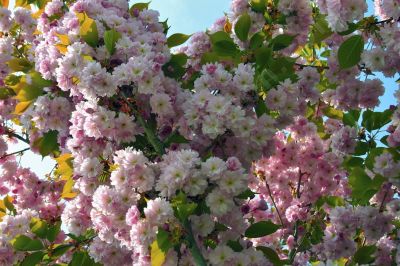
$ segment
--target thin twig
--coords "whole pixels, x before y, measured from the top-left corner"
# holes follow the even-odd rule
[[[267,182],[265,182],[269,195],[274,206],[277,212],[280,222],[282,226],[283,228],[284,226],[284,224],[279,210],[276,204],[272,194],[269,186]]]
[[[0,158],[0,159],[4,159],[5,158],[13,155],[22,153],[28,150],[30,150],[30,148],[25,148],[25,149],[18,151],[8,154],[6,154],[1,157]]]

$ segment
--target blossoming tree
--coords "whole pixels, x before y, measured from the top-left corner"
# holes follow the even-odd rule
[[[158,20],[158,12],[150,9],[148,3],[129,4],[127,0],[16,0],[12,10],[7,0],[1,0],[0,25],[0,265],[253,265],[396,265],[400,263],[400,191],[400,108],[395,106],[400,100],[400,92],[386,86],[375,75],[379,72],[389,79],[399,79],[400,59],[400,0],[375,0],[375,16],[365,16],[368,4],[363,0],[232,0],[230,13],[215,22],[205,33],[167,35],[168,24]],[[20,166],[18,158],[27,149],[56,160],[56,168],[46,176],[38,176],[31,170]],[[393,105],[381,112],[374,111],[385,91],[394,94]],[[12,154],[6,150],[17,142],[24,142],[30,147]]]

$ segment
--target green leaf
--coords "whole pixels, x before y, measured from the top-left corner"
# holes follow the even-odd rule
[[[42,261],[42,259],[45,254],[44,252],[40,251],[36,252],[35,252],[25,257],[23,261],[21,262],[20,266],[31,266],[39,264],[40,261]]]
[[[326,20],[326,16],[321,14],[320,14],[316,16],[314,26],[313,24],[312,30],[313,42],[317,44],[321,43],[323,40],[327,38],[333,34],[332,30],[330,29]]]
[[[20,71],[25,73],[29,72],[32,68],[33,67],[32,63],[28,60],[24,58],[13,58],[7,62],[8,67],[15,72],[19,72]]]
[[[193,203],[186,203],[177,205],[177,210],[178,216],[182,222],[183,221],[186,220],[188,217],[194,213],[197,207],[197,204],[192,202]]]
[[[317,208],[321,208],[325,203],[332,207],[340,206],[344,206],[345,202],[343,199],[343,198],[335,196],[322,196],[324,197],[320,197],[315,204],[315,205]]]
[[[66,253],[67,251],[73,247],[73,245],[71,244],[62,244],[64,245],[60,245],[56,247],[52,250],[52,257],[59,257]]]
[[[357,23],[348,23],[348,30],[340,32],[338,32],[338,34],[343,36],[353,33],[355,31],[359,28],[359,24]]]
[[[363,246],[358,249],[354,255],[353,260],[353,262],[360,265],[371,264],[376,259],[373,257],[377,249],[377,247],[373,245],[369,246]]]
[[[256,247],[256,249],[263,252],[265,257],[275,266],[281,266],[285,264],[280,260],[280,258],[278,254],[277,254],[275,250],[269,247],[261,246]]]
[[[365,160],[365,166],[371,170],[374,168],[375,158],[380,155],[385,151],[385,148],[381,147],[379,147],[371,149],[366,159]]]
[[[363,155],[367,153],[369,149],[369,144],[365,142],[359,141],[358,141],[356,146],[355,149],[354,155],[361,156],[359,155]]]
[[[137,3],[131,6],[131,8],[129,10],[130,14],[133,15],[134,15],[134,10],[137,10],[142,11],[146,9],[148,9],[150,2],[145,2],[147,3]]]
[[[362,118],[363,118],[362,122],[362,126],[366,128],[369,132],[382,128],[385,125],[391,122],[391,118],[393,113],[393,111],[389,109],[382,112],[374,112],[370,110],[368,110],[364,111]]]
[[[263,43],[265,39],[265,34],[261,31],[256,33],[251,37],[250,42],[249,46],[250,48],[251,49],[255,49],[260,47]]]
[[[189,39],[191,35],[188,35],[180,33],[178,33],[171,35],[167,40],[167,44],[169,48],[174,47],[180,45],[184,43]]]
[[[107,49],[110,54],[111,55],[113,55],[115,53],[116,45],[117,41],[120,39],[121,35],[121,34],[114,29],[106,31],[105,30],[104,37],[104,42]]]
[[[249,189],[247,189],[247,190],[243,192],[234,198],[244,199],[248,199],[248,198],[252,199],[254,198],[256,194],[252,191]]]
[[[40,153],[43,157],[48,155],[53,154],[59,150],[59,146],[57,140],[58,132],[54,130],[50,131],[49,131],[43,135],[44,136],[35,141],[33,146],[39,148]]]
[[[237,241],[229,240],[227,243],[227,244],[233,251],[237,252],[241,252],[243,249],[242,245]]]
[[[339,48],[338,53],[338,59],[340,67],[340,68],[345,69],[352,67],[358,64],[361,59],[361,54],[364,48],[364,41],[361,35],[354,35],[343,42]]]
[[[14,91],[10,88],[6,87],[0,87],[0,100],[4,100],[16,95]]]
[[[358,110],[350,110],[350,111],[344,114],[343,117],[343,123],[346,125],[352,126],[352,127],[356,126],[360,116],[360,111]]]
[[[42,250],[44,247],[41,241],[37,239],[32,239],[27,236],[23,235],[19,235],[11,241],[11,243],[15,250],[22,251],[35,251]]]
[[[264,46],[255,50],[255,53],[256,63],[258,67],[263,68],[272,60],[272,49],[268,47]]]
[[[10,200],[10,198],[11,197],[7,196],[3,199],[3,202],[5,206],[9,211],[14,213],[16,212],[15,208],[13,204]]]
[[[323,112],[327,117],[335,119],[342,119],[343,117],[343,112],[339,110],[329,106],[328,107],[323,109]]]
[[[275,224],[270,221],[262,221],[252,224],[245,232],[245,236],[249,238],[256,238],[261,237],[272,234],[273,233],[277,231],[280,227],[280,226]]]
[[[162,68],[165,75],[172,78],[176,79],[180,79],[185,73],[186,72],[185,67],[184,67],[186,63],[188,58],[187,55],[181,53],[179,54],[173,54],[169,62],[165,64]]]
[[[170,239],[169,240],[170,236],[169,232],[166,231],[160,228],[159,227],[157,234],[157,239],[158,247],[165,253],[167,253],[169,249],[173,247],[171,240]]]
[[[97,26],[96,22],[85,13],[77,13],[78,18],[80,23],[80,29],[79,33],[81,37],[86,43],[92,47],[97,47],[99,40],[99,38]]]
[[[346,169],[350,170],[351,168],[358,167],[362,167],[364,162],[363,158],[357,157],[349,157],[344,161],[344,165]]]
[[[212,46],[213,51],[219,56],[224,56],[235,57],[239,52],[237,45],[235,44],[233,40],[228,33],[221,31],[220,31],[210,35]]]
[[[251,0],[250,3],[250,5],[253,11],[261,13],[263,14],[267,7],[267,0]]]
[[[291,45],[295,37],[295,36],[284,34],[282,34],[277,36],[271,40],[269,46],[272,47],[273,51],[276,51],[281,50]]]
[[[314,245],[315,245],[322,242],[324,236],[324,232],[319,224],[312,224],[311,231],[310,242]]]
[[[246,14],[241,15],[237,21],[234,28],[235,33],[239,40],[243,41],[243,42],[247,41],[251,25],[251,19],[249,14],[245,13]]]
[[[361,204],[366,204],[379,189],[385,179],[383,177],[376,175],[373,180],[367,175],[363,169],[359,167],[354,167],[349,177],[349,184],[352,190],[352,197],[357,202]]]
[[[44,239],[45,238],[46,238],[48,230],[48,226],[47,222],[38,218],[32,218],[31,222],[30,223],[30,228],[33,233],[40,238]]]
[[[184,137],[177,132],[175,132],[173,133],[165,139],[164,143],[166,147],[169,147],[171,144],[176,143],[188,143],[189,141]]]
[[[49,226],[48,229],[47,234],[47,238],[50,242],[54,242],[58,235],[61,230],[61,222],[59,221],[57,222],[55,222],[55,224]]]
[[[80,251],[76,251],[73,255],[71,262],[67,265],[72,266],[95,266],[99,265],[100,266],[102,264],[96,263],[95,263],[93,259],[89,256],[87,252]]]

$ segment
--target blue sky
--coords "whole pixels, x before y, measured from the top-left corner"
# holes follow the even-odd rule
[[[180,33],[191,34],[198,31],[203,31],[213,23],[218,18],[223,16],[224,12],[228,12],[231,0],[153,0],[150,4],[150,8],[160,11],[160,20],[163,21],[168,18],[168,23],[171,27],[169,34]],[[21,162],[22,166],[26,167],[30,167],[41,177],[50,172],[54,165],[54,161],[47,157],[42,161],[41,157],[36,155],[29,151],[22,157]],[[386,90],[385,94],[381,99],[381,105],[376,110],[384,110],[391,104],[396,104],[393,95],[394,92],[398,86],[395,81],[397,79],[385,79],[381,74],[377,74],[376,78],[383,80]],[[21,143],[10,147],[10,152],[21,150],[27,146]],[[373,3],[369,0],[368,3],[370,8],[368,13],[371,14],[373,10]],[[149,0],[143,0],[141,1],[132,1],[132,3],[145,2]]]

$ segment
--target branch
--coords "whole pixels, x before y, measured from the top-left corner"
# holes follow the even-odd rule
[[[6,133],[9,137],[10,138],[16,138],[21,141],[27,144],[30,144],[29,139],[25,139],[25,138],[19,135],[12,131],[6,129]]]
[[[299,68],[311,67],[319,69],[329,69],[329,67],[325,66],[308,65],[301,64],[299,63],[295,63],[295,65],[301,67]]]
[[[273,197],[269,186],[267,182],[266,181],[266,186],[270,197],[275,208],[277,212],[280,222],[282,226],[283,228],[284,226],[283,220],[282,218],[279,210],[275,202]]]
[[[374,22],[370,23],[370,25],[378,25],[392,22],[394,20],[393,17],[391,17],[385,20]]]
[[[26,151],[31,149],[29,148],[25,148],[25,149],[11,153],[10,154],[6,154],[1,157],[0,158],[1,159],[3,159],[10,156],[21,153],[21,154]]]

